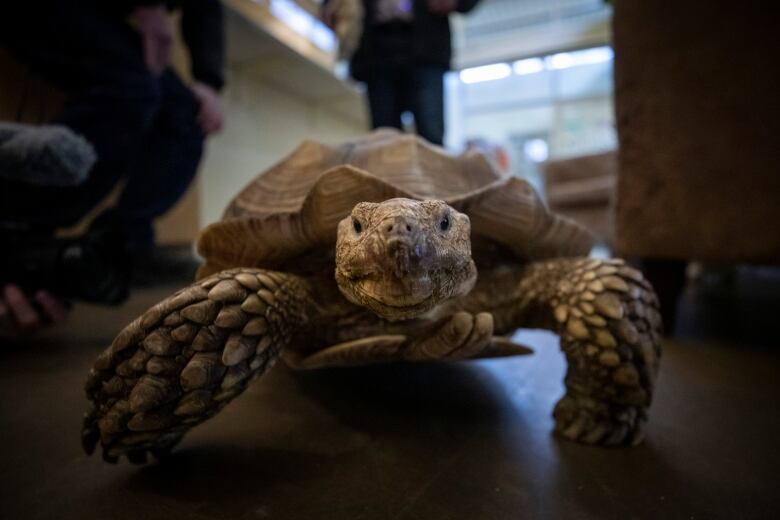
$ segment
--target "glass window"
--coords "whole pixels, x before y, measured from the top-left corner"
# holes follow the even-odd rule
[[[508,157],[507,171],[525,177],[540,188],[538,164],[544,160],[614,149],[616,144],[612,103],[612,48],[596,47],[542,56],[533,56],[514,61],[466,69],[449,75],[445,83],[447,95],[447,145],[457,151],[475,145]]]

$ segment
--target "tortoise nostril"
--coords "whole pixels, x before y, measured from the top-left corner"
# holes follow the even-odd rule
[[[395,217],[383,224],[381,228],[383,233],[386,237],[397,236],[403,236],[410,237],[414,232],[416,226],[409,219],[402,217]]]

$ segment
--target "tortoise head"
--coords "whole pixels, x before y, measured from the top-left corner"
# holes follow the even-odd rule
[[[394,321],[417,317],[450,298],[468,293],[476,282],[477,270],[471,257],[470,224],[469,217],[455,210],[442,201],[434,200],[419,201],[397,197],[381,203],[360,203],[338,224],[336,251],[336,280],[341,291],[348,300],[369,309],[383,318]]]

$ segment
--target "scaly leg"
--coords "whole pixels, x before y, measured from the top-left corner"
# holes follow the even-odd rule
[[[640,443],[646,414],[651,401],[660,355],[661,320],[656,296],[650,285],[637,270],[625,265],[623,261],[581,258],[545,261],[529,265],[518,289],[516,305],[509,311],[516,326],[548,328],[560,335],[562,348],[568,361],[568,370],[565,379],[566,393],[556,406],[554,413],[556,432],[568,439],[590,444],[615,445]]]
[[[213,416],[245,389],[249,380],[261,375],[273,364],[279,353],[289,342],[293,331],[307,320],[306,302],[308,293],[306,282],[295,276],[256,269],[233,269],[217,273],[181,290],[150,309],[124,329],[97,359],[86,384],[87,395],[93,405],[85,415],[82,439],[85,450],[90,454],[100,441],[105,461],[114,462],[124,453],[131,462],[144,463],[147,450],[158,456],[170,450],[190,428]]]

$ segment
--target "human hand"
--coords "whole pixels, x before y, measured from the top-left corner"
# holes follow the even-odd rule
[[[337,22],[337,18],[336,13],[334,9],[326,9],[321,13],[321,19],[324,24],[329,28],[335,31],[336,26]]]
[[[335,31],[338,21],[338,14],[343,4],[342,0],[329,0],[323,7],[320,14],[320,17],[322,21],[326,26]]]
[[[431,11],[436,14],[443,15],[447,15],[455,11],[457,7],[457,0],[428,0],[428,6]]]
[[[223,125],[223,108],[221,98],[215,89],[204,83],[196,82],[191,86],[191,90],[199,106],[197,118],[199,124],[205,136],[220,131]]]
[[[37,291],[31,301],[17,285],[9,284],[2,288],[0,295],[0,339],[16,339],[32,333],[46,326],[62,322],[67,318],[69,311],[67,303],[42,290]],[[40,311],[35,308],[36,303]]]
[[[173,39],[173,28],[167,12],[163,5],[138,7],[134,12],[137,28],[142,37],[145,63],[152,73],[159,75],[166,69],[170,62]]]

